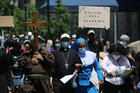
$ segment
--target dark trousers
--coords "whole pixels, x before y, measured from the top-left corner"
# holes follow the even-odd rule
[[[54,93],[74,93],[74,88],[72,88],[71,81],[70,81],[65,84],[63,84],[60,80],[55,78],[53,81],[53,87]]]
[[[31,77],[31,75],[28,79],[29,83],[30,81],[32,86],[33,86],[33,90],[30,90],[32,91],[28,93],[52,93],[53,89],[52,91],[52,88],[49,77],[47,76],[39,76]]]
[[[127,93],[126,90],[128,89],[124,88],[124,85],[115,85],[110,83],[106,81],[104,83],[103,93]]]

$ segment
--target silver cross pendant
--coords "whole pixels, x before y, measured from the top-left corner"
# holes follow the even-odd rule
[[[68,68],[69,64],[67,63],[65,64],[66,68],[67,70]]]

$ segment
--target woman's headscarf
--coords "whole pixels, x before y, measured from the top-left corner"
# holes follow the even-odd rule
[[[88,50],[88,46],[85,39],[83,38],[78,38],[75,42],[71,47],[71,49],[75,49],[73,50],[78,51],[78,44],[81,42],[85,42],[86,44],[86,50]]]

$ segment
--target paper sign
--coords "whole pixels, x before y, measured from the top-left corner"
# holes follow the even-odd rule
[[[122,78],[123,76],[123,78],[127,76],[131,73],[132,73],[133,69],[131,69],[127,68],[121,75]]]
[[[110,7],[98,7],[84,6],[79,6],[79,27],[84,27],[82,26],[89,28],[104,28],[105,26],[109,28],[110,28]]]
[[[60,79],[61,81],[62,82],[65,84],[66,83],[75,75],[67,75]]]
[[[94,68],[93,67],[92,73],[90,79],[91,82],[95,85],[98,90],[99,90],[99,81],[98,76]]]
[[[0,16],[0,27],[14,27],[14,23],[13,16]]]

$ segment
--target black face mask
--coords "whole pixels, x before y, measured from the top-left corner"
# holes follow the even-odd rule
[[[95,41],[95,37],[94,36],[90,36],[89,39],[90,42],[94,42]]]
[[[88,37],[90,42],[94,42],[95,40],[95,34],[89,34]]]

